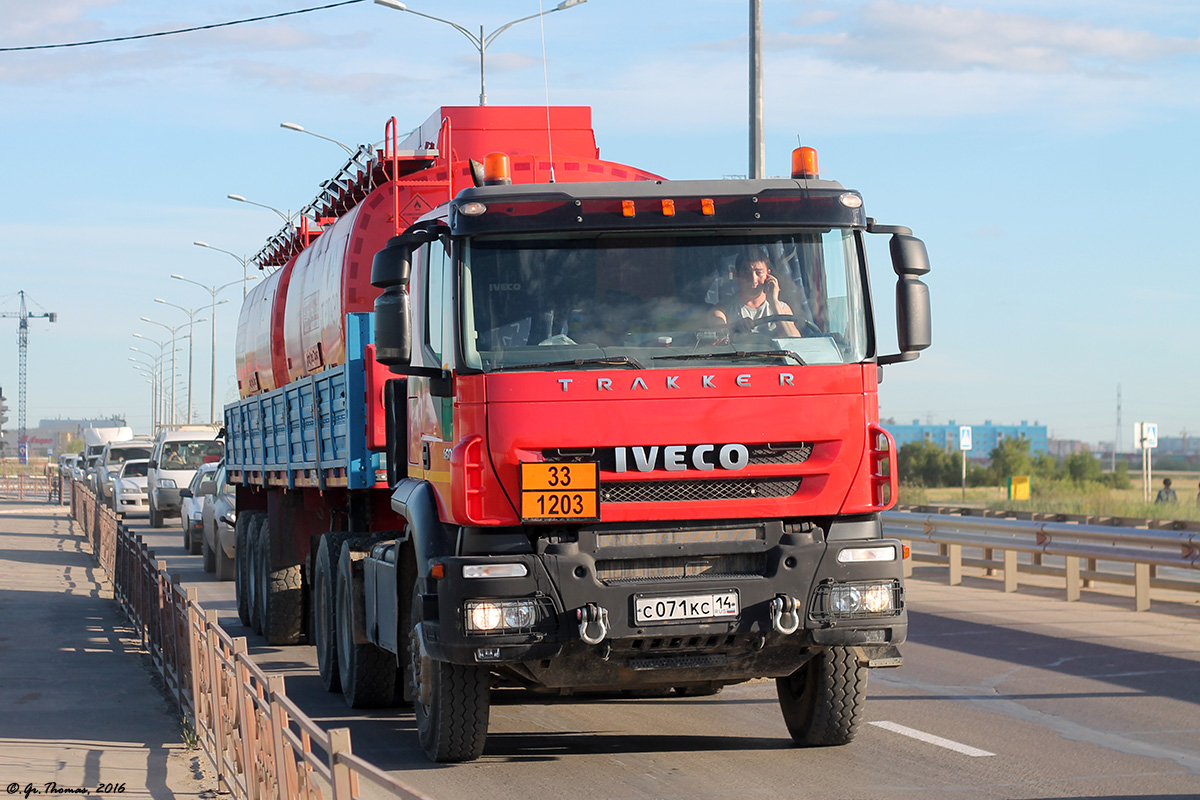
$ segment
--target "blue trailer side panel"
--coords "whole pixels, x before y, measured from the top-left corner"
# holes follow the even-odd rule
[[[346,320],[348,363],[292,382],[280,388],[235,402],[225,407],[227,466],[242,473],[241,483],[256,485],[315,485],[322,490],[329,485],[343,485],[353,489],[374,487],[383,469],[383,454],[366,449],[365,345],[370,344],[373,331],[370,313],[348,314]]]

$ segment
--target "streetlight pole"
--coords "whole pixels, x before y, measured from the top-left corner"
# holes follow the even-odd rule
[[[229,199],[270,210],[280,216],[288,225],[292,225],[292,219],[293,215],[285,213],[275,207],[249,200],[240,195],[234,194],[228,194],[227,197]]]
[[[554,8],[514,20],[499,27],[485,37],[483,25],[477,35],[458,24],[442,18],[410,9],[402,2],[395,0],[375,0],[375,3],[395,10],[403,11],[451,26],[465,36],[476,49],[480,57],[480,106],[487,106],[485,82],[485,59],[487,47],[504,31],[516,24],[580,5],[588,0],[563,0]]]
[[[170,384],[170,424],[174,425],[176,421],[176,415],[177,407],[175,397],[176,372],[175,345],[177,338],[176,333],[183,325],[173,327],[160,322],[155,321],[143,316],[139,319],[144,322],[162,327],[171,333],[171,340],[172,345],[171,358],[171,368],[172,376]],[[191,335],[189,331],[189,340]]]
[[[156,376],[158,384],[158,404],[154,415],[156,428],[162,424],[165,407],[165,393],[163,389],[163,370],[165,366],[165,351],[166,341],[160,342],[135,332],[133,336],[142,340],[159,346],[159,354],[155,361]],[[131,349],[153,358],[152,354],[147,353],[131,346]]]
[[[193,327],[196,322],[205,322],[204,317],[196,321],[195,314],[203,310],[203,306],[193,310],[188,309],[184,307],[156,297],[153,302],[164,304],[179,309],[188,315],[189,321],[188,325],[189,331],[188,387],[186,423],[190,424],[193,420],[193,366],[194,344]]]
[[[750,0],[750,32],[749,36],[750,50],[750,99],[749,120],[750,140],[749,177],[755,180],[765,178],[765,144],[763,132],[763,115],[764,111],[762,81],[762,17],[761,0]]]
[[[298,124],[289,122],[282,122],[279,127],[307,134],[333,143],[337,145],[347,152],[351,157],[358,152],[345,144],[335,139],[307,130]]]
[[[217,421],[215,415],[216,379],[216,348],[215,317],[217,302],[216,297],[219,292],[235,284],[239,281],[233,281],[220,286],[209,286],[173,273],[170,277],[195,285],[209,292],[212,298],[211,323],[212,334],[211,347],[210,410],[209,418],[212,423]],[[228,302],[228,300],[222,300],[221,304]]]
[[[252,276],[248,274],[248,264],[250,260],[248,257],[240,256],[230,251],[215,247],[205,242],[199,241],[193,241],[194,245],[206,248],[227,254],[231,256],[241,264],[243,269],[243,299],[245,299],[248,293],[248,281],[256,278],[258,276]]]
[[[150,369],[154,371],[151,373],[141,373],[150,378],[151,388],[150,410],[151,426],[151,431],[157,431],[157,365],[151,366],[145,362],[131,356],[127,358],[133,364],[134,368],[139,370]],[[131,347],[130,349],[136,351],[138,348]]]

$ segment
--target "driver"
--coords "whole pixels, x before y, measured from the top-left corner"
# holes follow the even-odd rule
[[[739,327],[752,329],[756,326],[753,321],[770,317],[793,315],[791,307],[779,299],[780,287],[778,278],[771,273],[769,255],[762,247],[756,247],[739,253],[735,265],[735,275],[738,287],[738,294],[724,308],[714,308],[713,313],[720,323],[730,325],[746,319]],[[778,331],[789,337],[797,337],[801,335],[795,323],[789,319],[765,323],[771,331]]]

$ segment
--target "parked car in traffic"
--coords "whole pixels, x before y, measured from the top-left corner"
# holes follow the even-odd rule
[[[140,437],[122,441],[111,441],[106,444],[96,466],[96,479],[97,496],[100,502],[115,509],[113,501],[113,490],[117,474],[125,461],[132,459],[149,459],[151,449],[153,442],[148,438]]]
[[[227,473],[223,463],[215,476],[216,492],[205,497],[202,514],[202,543],[203,567],[206,572],[215,572],[218,580],[233,580],[235,559],[235,487],[227,482]]]
[[[180,512],[180,520],[183,531],[183,547],[193,555],[199,555],[202,549],[203,533],[203,512],[204,500],[216,490],[216,474],[220,466],[219,462],[209,464],[202,464],[193,477],[189,485],[180,490],[181,501]]]
[[[220,461],[224,452],[224,442],[217,439],[218,427],[192,425],[162,430],[155,439],[150,459],[150,523],[152,527],[162,527],[165,517],[173,517],[181,513],[181,488],[188,486],[198,468],[205,463],[215,463]]]
[[[148,459],[129,459],[122,463],[119,472],[116,473],[113,484],[113,508],[119,519],[131,515],[148,515],[148,490],[147,481]]]

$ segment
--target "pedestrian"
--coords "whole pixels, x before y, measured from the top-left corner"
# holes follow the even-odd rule
[[[1163,488],[1158,491],[1154,504],[1173,504],[1177,502],[1177,496],[1175,490],[1171,489],[1172,483],[1171,478],[1163,478]]]

